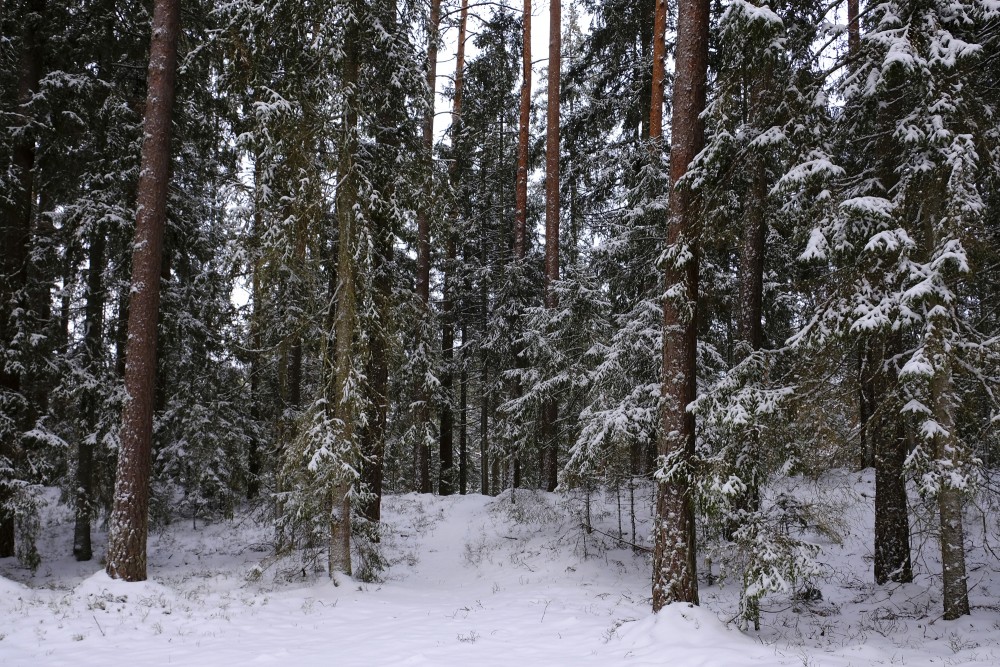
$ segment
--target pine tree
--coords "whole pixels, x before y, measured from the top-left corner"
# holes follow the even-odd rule
[[[690,184],[681,181],[704,142],[704,126],[700,116],[705,106],[707,87],[709,5],[701,0],[684,0],[679,6],[675,80],[674,84],[670,175],[672,187],[669,214],[665,278],[663,362],[663,419],[658,448],[660,456],[655,524],[655,549],[653,569],[653,610],[657,611],[670,602],[698,602],[695,550],[695,529],[689,465],[695,446],[695,421],[687,406],[696,398],[696,378],[698,274],[697,204]]]
[[[170,127],[174,97],[181,4],[176,0],[158,0],[154,7],[153,28],[150,56],[147,107],[144,124],[143,158],[138,193],[135,252],[133,258],[133,285],[129,308],[129,337],[125,385],[129,397],[125,402],[114,506],[110,520],[109,548],[107,571],[110,576],[128,581],[146,580],[146,543],[148,520],[149,482],[156,359],[156,326],[159,303],[159,284],[166,211],[170,150]]]

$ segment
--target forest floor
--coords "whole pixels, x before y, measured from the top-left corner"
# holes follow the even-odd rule
[[[999,538],[996,514],[970,509],[967,519],[972,616],[949,622],[940,618],[940,579],[930,515],[913,517],[916,581],[907,585],[876,586],[871,583],[872,474],[834,472],[818,482],[795,480],[782,492],[819,501],[824,530],[803,529],[821,548],[822,574],[812,583],[822,598],[796,601],[784,594],[765,599],[760,630],[739,631],[735,622],[739,586],[732,582],[708,584],[702,571],[701,607],[675,605],[654,616],[649,609],[650,557],[616,540],[632,540],[627,493],[595,494],[591,511],[596,532],[587,535],[581,528],[583,498],[518,490],[515,505],[510,497],[403,495],[385,498],[382,553],[388,564],[377,584],[348,579],[335,586],[309,560],[286,559],[265,567],[270,531],[246,515],[209,524],[180,522],[154,530],[149,543],[149,582],[128,584],[108,579],[97,560],[78,564],[71,556],[73,516],[53,491],[43,514],[40,568],[33,574],[10,559],[0,559],[0,665],[7,667],[142,665],[322,665],[335,667],[397,665],[652,665],[742,667],[749,665],[857,666],[878,665],[1000,665],[1000,562],[993,553]],[[637,542],[648,546],[649,488],[637,494]],[[94,553],[104,552],[106,536],[98,533]]]

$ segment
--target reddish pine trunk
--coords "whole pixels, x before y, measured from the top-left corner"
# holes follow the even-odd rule
[[[522,83],[520,94],[517,170],[516,174],[515,193],[514,260],[522,261],[526,254],[527,187],[529,143],[530,103],[531,83],[531,0],[524,0],[523,21],[523,51],[522,60],[523,64]]]
[[[559,253],[560,209],[560,82],[561,56],[561,0],[550,0],[550,28],[546,142],[546,233],[545,256],[545,307],[552,310],[558,306],[554,285],[560,276]],[[558,482],[558,445],[556,424],[558,416],[558,404],[553,396],[545,400],[542,410],[541,436],[544,449],[543,456],[543,487],[548,491],[554,491]]]
[[[854,58],[860,51],[860,36],[859,13],[859,0],[847,0],[848,10],[848,52],[850,57]]]
[[[146,580],[146,554],[152,426],[156,373],[157,324],[160,295],[160,280],[170,158],[171,117],[174,99],[180,12],[180,0],[156,0],[154,12],[138,199],[126,355],[125,386],[128,397],[123,411],[121,437],[113,508],[109,523],[109,545],[107,569],[109,576],[130,581]]]
[[[664,101],[665,57],[666,46],[665,41],[666,21],[667,13],[666,0],[655,0],[653,47],[652,84],[649,129],[649,138],[655,142],[659,142],[662,138],[663,105]]]
[[[709,12],[709,0],[680,0],[673,105],[670,175],[672,187],[667,238],[669,247],[686,249],[686,260],[675,259],[667,265],[665,278],[668,289],[679,289],[679,294],[664,300],[663,395],[663,415],[658,447],[660,456],[670,458],[684,467],[694,454],[695,436],[695,417],[685,409],[696,396],[696,374],[698,255],[695,200],[689,188],[677,185],[704,144],[704,124],[700,117],[706,103]],[[690,486],[683,471],[671,481],[658,481],[656,505],[653,586],[653,610],[657,611],[670,602],[698,602],[695,554],[695,526]]]

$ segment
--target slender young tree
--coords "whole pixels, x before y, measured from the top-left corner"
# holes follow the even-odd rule
[[[698,602],[695,551],[695,529],[689,465],[695,449],[695,419],[687,407],[696,398],[696,361],[698,280],[697,203],[690,186],[681,180],[704,143],[704,125],[701,115],[706,103],[710,3],[706,0],[681,0],[679,5],[673,106],[670,172],[671,190],[667,239],[668,249],[665,272],[666,294],[664,305],[662,420],[658,443],[660,470],[658,474],[654,534],[653,608],[655,612],[671,602]]]
[[[87,290],[84,330],[84,353],[87,365],[96,378],[99,361],[102,355],[102,334],[104,317],[105,295],[103,284],[103,274],[106,245],[106,233],[102,225],[97,225],[91,235],[88,261]],[[78,443],[76,515],[73,550],[73,554],[78,561],[87,561],[92,558],[91,525],[94,507],[94,451],[97,438],[83,437]],[[96,392],[90,391],[85,398],[84,412],[89,434],[96,432],[98,420],[98,396]]]
[[[177,46],[180,30],[180,0],[156,0],[153,17],[141,166],[139,178],[131,294],[129,302],[128,339],[126,354],[125,385],[127,397],[123,413],[113,507],[109,523],[109,544],[106,570],[110,577],[142,582],[147,576],[146,549],[150,484],[152,421],[155,400],[157,329],[160,295],[160,280],[169,178],[171,125],[175,89]]]
[[[455,321],[455,273],[457,269],[457,249],[456,236],[459,213],[457,207],[445,232],[446,257],[443,269],[442,333],[442,354],[444,365],[442,384],[445,396],[441,409],[440,432],[440,474],[439,491],[441,495],[449,495],[455,492],[454,455],[454,416],[452,406],[454,397]],[[458,155],[462,138],[461,118],[464,89],[465,47],[468,12],[468,0],[462,0],[460,11],[452,117],[451,138],[453,154],[449,167],[449,173],[452,189],[457,195],[460,191],[462,174]],[[464,406],[461,410],[463,431],[459,438],[464,437]],[[459,475],[464,474],[461,452]]]
[[[427,96],[422,129],[422,158],[424,165],[424,199],[417,210],[417,263],[416,290],[425,322],[421,324],[420,337],[426,335],[426,321],[430,316],[430,234],[431,220],[429,210],[433,196],[433,127],[435,111],[437,62],[440,38],[440,16],[441,0],[431,0],[428,21],[428,41],[426,71]],[[429,436],[431,395],[422,376],[418,399],[419,405],[417,414],[418,440],[417,463],[420,493],[432,493],[430,464],[431,460]],[[429,341],[421,340],[418,344],[429,345]]]

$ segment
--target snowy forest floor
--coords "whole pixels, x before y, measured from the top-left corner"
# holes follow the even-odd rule
[[[245,515],[207,525],[179,522],[153,531],[149,546],[149,583],[127,584],[108,579],[98,562],[76,563],[70,554],[73,528],[71,509],[57,502],[54,489],[43,515],[40,568],[33,574],[10,559],[0,560],[0,661],[4,667],[143,665],[462,665],[656,665],[741,667],[745,665],[999,665],[1000,657],[1000,569],[996,515],[971,508],[966,520],[972,615],[951,623],[941,619],[939,567],[929,514],[912,518],[916,581],[907,585],[873,586],[870,562],[874,487],[871,471],[832,473],[817,483],[794,479],[785,492],[818,500],[841,543],[815,533],[824,575],[814,582],[823,599],[797,602],[785,595],[764,600],[761,631],[740,632],[734,625],[739,591],[735,582],[709,584],[701,571],[702,607],[673,606],[654,617],[649,605],[650,558],[618,542],[618,495],[595,494],[592,511],[596,532],[587,536],[581,528],[582,497],[518,490],[514,506],[510,497],[404,495],[385,498],[382,552],[388,563],[380,583],[345,582],[337,588],[310,564],[284,559],[253,577],[265,561],[271,532]],[[649,488],[638,494],[638,541],[648,546]],[[624,538],[629,541],[628,494],[622,493]],[[98,534],[94,553],[103,553],[107,536]]]

